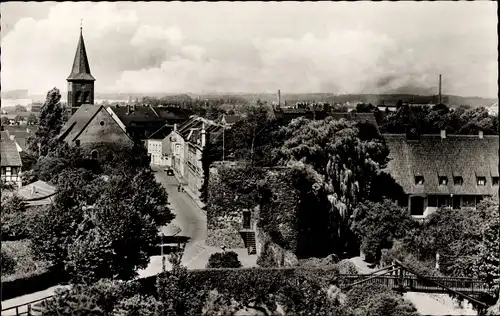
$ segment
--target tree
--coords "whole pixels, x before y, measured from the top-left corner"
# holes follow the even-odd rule
[[[64,110],[60,104],[61,94],[57,88],[53,88],[47,93],[47,97],[45,102],[41,109],[38,127],[34,135],[28,139],[28,150],[37,156],[46,156],[60,132],[64,122],[63,118]]]
[[[6,126],[10,125],[10,121],[8,117],[4,116],[2,116],[1,119],[1,126]]]
[[[330,117],[321,121],[313,121],[303,118],[295,119],[287,126],[281,130],[286,140],[280,150],[278,157],[281,165],[285,165],[292,161],[300,161],[311,166],[317,174],[317,178],[324,179],[322,185],[328,193],[328,197],[331,203],[332,210],[339,213],[343,220],[340,232],[346,242],[350,240],[348,228],[349,218],[357,204],[369,196],[372,182],[381,169],[387,164],[388,149],[379,135],[372,135],[370,140],[360,138],[360,131],[356,123],[342,119],[338,121]],[[369,134],[364,132],[365,137]]]
[[[147,169],[132,178],[125,174],[112,174],[106,178],[96,175],[86,169],[68,169],[58,176],[56,200],[48,212],[40,217],[33,230],[33,248],[40,257],[53,262],[58,268],[67,272],[74,282],[92,283],[101,278],[107,278],[128,280],[134,277],[137,269],[145,268],[149,261],[148,251],[157,243],[159,226],[167,224],[174,218],[167,206],[167,195],[155,181],[152,174]]]
[[[38,123],[38,119],[36,115],[34,113],[30,113],[28,117],[27,118],[27,124],[30,125],[36,125]]]
[[[217,253],[215,253],[210,256],[206,267],[209,268],[240,268],[242,265],[240,261],[238,260],[238,256],[235,252],[231,251],[227,252]]]
[[[382,202],[373,202],[367,201],[358,205],[352,216],[351,229],[361,241],[361,248],[365,255],[368,262],[379,262],[382,248],[391,248],[394,240],[404,237],[407,232],[415,226],[415,222],[408,212],[406,208],[400,207],[396,203],[386,199]]]
[[[500,256],[498,250],[500,247],[500,221],[497,214],[497,219],[491,219],[488,224],[482,235],[482,240],[479,246],[479,253],[474,262],[474,271],[480,278],[486,281],[497,297],[500,289]]]

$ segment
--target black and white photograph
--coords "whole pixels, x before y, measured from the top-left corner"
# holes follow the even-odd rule
[[[280,315],[335,316],[500,315],[500,259],[498,69],[497,1],[336,1],[103,2],[5,2],[0,3],[1,157],[1,316],[213,316]]]

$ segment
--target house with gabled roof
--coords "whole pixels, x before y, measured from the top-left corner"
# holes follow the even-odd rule
[[[102,105],[84,104],[79,107],[77,111],[73,114],[63,127],[59,136],[59,139],[71,145],[80,146],[84,146],[108,143],[129,146],[133,146],[133,141],[127,134],[106,110]],[[95,159],[99,154],[95,148],[91,154]]]
[[[1,131],[1,141],[0,148],[1,158],[0,162],[1,180],[5,183],[9,183],[14,184],[19,187],[23,186],[22,185],[21,172],[22,166],[22,162],[17,146],[16,142],[11,138],[8,131]]]
[[[477,203],[487,196],[498,196],[499,188],[499,135],[485,135],[481,132],[476,135],[448,135],[444,131],[437,135],[422,135],[414,137],[409,137],[404,134],[384,134],[383,136],[390,151],[389,156],[390,160],[385,171],[391,175],[408,197],[408,207],[412,215],[416,217],[424,217],[435,211],[439,207],[448,206],[457,209],[463,207],[475,207]]]
[[[179,126],[175,125],[174,129],[167,137],[165,143],[170,149],[166,150],[171,156],[172,166],[174,171],[181,180],[194,195],[198,199],[200,190],[204,180],[204,176],[201,161],[203,150],[208,141],[213,141],[219,137],[223,133],[224,126],[213,121],[197,116],[191,116],[189,120]]]

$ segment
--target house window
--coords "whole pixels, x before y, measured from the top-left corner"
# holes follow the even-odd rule
[[[460,176],[455,176],[454,179],[454,185],[459,185],[459,186],[463,185],[463,178]]]
[[[440,176],[439,179],[439,185],[447,185],[448,181],[447,177],[445,176]]]
[[[18,168],[16,167],[12,167],[12,174],[13,176],[17,176],[18,174]]]
[[[6,172],[6,169],[2,167],[1,170],[1,176],[5,176]]]
[[[462,197],[462,206],[465,207],[475,207],[476,205],[476,196],[466,195]]]
[[[438,207],[447,207],[451,205],[450,198],[449,196],[438,196]]]
[[[438,200],[437,196],[433,195],[429,196],[428,197],[428,207],[437,207],[438,205]]]
[[[499,184],[499,177],[492,177],[492,183],[494,186],[498,186]]]
[[[76,140],[75,141],[76,146],[80,146],[80,140],[78,139]]]
[[[11,167],[6,167],[6,176],[11,176]]]
[[[477,185],[480,186],[485,186],[486,184],[486,178],[481,176],[482,177],[477,177]]]
[[[93,150],[92,149],[91,154],[92,159],[96,159],[98,158],[98,154],[97,150]]]
[[[422,176],[415,176],[415,184],[418,185],[423,185],[424,183],[424,177]]]

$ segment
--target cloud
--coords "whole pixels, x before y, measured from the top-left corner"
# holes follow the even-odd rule
[[[417,5],[410,11],[400,5],[373,6],[360,4],[292,6],[256,4],[252,6],[222,4],[214,5],[203,4],[204,11],[197,10],[198,4],[173,4],[59,3],[51,8],[47,18],[36,20],[29,18],[20,19],[2,41],[2,85],[5,90],[28,88],[31,93],[44,93],[55,85],[63,88],[71,67],[78,38],[80,17],[84,19],[84,37],[97,92],[270,92],[280,89],[284,92],[381,93],[394,91],[405,92],[436,93],[438,73],[443,73],[443,91],[450,94],[494,96],[497,92],[497,50],[496,19],[489,11],[490,7],[455,6],[447,7],[437,3],[433,8]],[[466,27],[462,26],[465,16],[478,22]],[[442,12],[449,12],[451,17],[445,19]],[[302,21],[304,14],[309,18]]]

